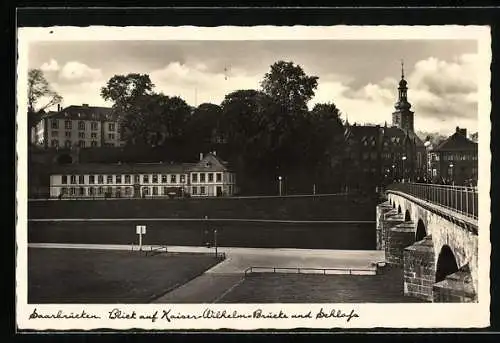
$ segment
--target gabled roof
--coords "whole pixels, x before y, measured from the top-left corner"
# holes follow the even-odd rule
[[[478,147],[476,143],[472,141],[459,132],[456,132],[444,141],[439,144],[434,150],[437,151],[468,151],[477,150]]]
[[[120,174],[149,173],[185,173],[193,164],[181,164],[159,163],[142,163],[130,164],[122,163],[124,164],[116,163],[111,164],[99,163],[91,163],[79,164],[74,164],[54,165],[51,169],[51,174]]]
[[[65,108],[58,112],[55,111],[51,111],[45,115],[45,118],[63,119],[84,120],[93,120],[100,121],[102,120],[113,121],[117,119],[117,116],[114,112],[112,108],[106,107],[92,106],[84,105],[80,106],[74,105]]]

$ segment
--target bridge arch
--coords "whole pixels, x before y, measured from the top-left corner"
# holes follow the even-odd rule
[[[398,205],[398,211],[397,209],[399,215],[400,214],[402,213],[401,205]]]
[[[427,229],[422,219],[419,219],[417,224],[415,240],[418,241],[420,241],[424,239],[427,235]]]
[[[456,258],[452,250],[448,245],[444,245],[441,249],[438,257],[436,269],[436,282],[443,281],[447,276],[452,274],[458,271],[458,266]]]

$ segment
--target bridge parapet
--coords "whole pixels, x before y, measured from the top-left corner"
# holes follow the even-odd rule
[[[467,217],[472,218],[477,220],[478,216],[478,192],[477,187],[456,186],[432,184],[414,183],[396,183],[388,186],[387,191],[396,191],[404,193],[425,201],[447,209]]]

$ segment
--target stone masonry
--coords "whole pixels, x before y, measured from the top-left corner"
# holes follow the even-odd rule
[[[395,226],[389,229],[387,240],[386,249],[386,261],[399,266],[403,266],[403,253],[405,248],[409,246],[415,241],[414,224],[412,221],[406,221]]]
[[[404,249],[404,294],[429,301],[433,301],[433,287],[435,280],[435,269],[433,244],[431,236],[427,236],[422,240]]]

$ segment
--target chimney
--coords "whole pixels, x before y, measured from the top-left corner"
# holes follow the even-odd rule
[[[467,129],[465,128],[459,128],[457,125],[456,130],[456,132],[463,136],[463,137],[467,137]]]
[[[82,104],[82,107],[89,107],[89,104],[84,104],[86,103]]]
[[[60,104],[57,104],[57,111],[60,112],[62,108]]]
[[[204,155],[203,157],[203,155],[205,154],[201,153],[199,155],[199,159],[200,161],[203,160]]]

